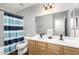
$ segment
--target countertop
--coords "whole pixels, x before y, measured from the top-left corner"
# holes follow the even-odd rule
[[[41,38],[37,35],[33,37],[24,37],[30,40],[34,40],[38,41],[45,42],[53,44],[61,45],[69,47],[78,48],[79,48],[79,38],[75,37],[63,37],[63,40],[58,40],[60,39],[59,36],[53,36],[52,39],[48,39],[45,35],[43,38]]]

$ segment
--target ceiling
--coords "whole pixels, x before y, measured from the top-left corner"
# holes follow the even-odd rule
[[[0,3],[0,9],[6,10],[12,12],[17,12],[29,7],[36,4],[37,3]]]

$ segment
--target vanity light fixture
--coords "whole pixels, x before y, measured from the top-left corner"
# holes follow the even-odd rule
[[[55,4],[53,3],[47,3],[49,4],[44,4],[43,7],[44,10],[49,10],[55,8]]]

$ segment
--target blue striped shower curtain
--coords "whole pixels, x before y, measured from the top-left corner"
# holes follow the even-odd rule
[[[23,21],[23,17],[21,16],[15,15],[11,13],[5,12],[4,15],[4,53],[7,54],[11,53],[16,50],[16,45],[18,42],[22,42],[24,40],[23,27],[24,26]]]

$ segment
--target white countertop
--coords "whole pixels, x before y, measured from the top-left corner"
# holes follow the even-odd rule
[[[46,38],[48,37],[41,38],[37,35],[33,37],[24,37],[30,40],[34,40],[43,42],[47,42],[48,43],[61,45],[71,47],[75,48],[79,48],[79,38],[75,37],[63,37],[64,40],[59,40],[59,36],[53,36],[53,38],[51,39]]]

